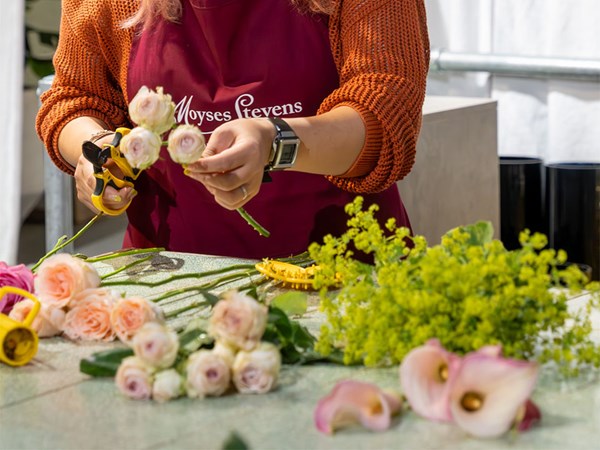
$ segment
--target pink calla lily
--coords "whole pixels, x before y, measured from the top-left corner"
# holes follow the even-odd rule
[[[450,384],[450,394],[449,398],[452,417],[455,423],[470,434],[479,437],[490,438],[502,435],[512,427],[519,413],[528,400],[535,386],[538,373],[538,364],[526,361],[504,358],[482,351],[468,354],[463,359]]]
[[[337,383],[330,394],[320,400],[315,410],[314,418],[317,429],[325,434],[332,434],[335,430],[351,424],[358,423],[373,431],[384,431],[391,425],[391,416],[400,411],[402,404],[400,396],[385,392],[374,384],[351,380],[345,380]]]
[[[451,421],[452,417],[448,402],[450,385],[449,380],[460,364],[460,357],[445,350],[437,340],[430,340],[424,345],[413,350],[406,355],[400,367],[400,379],[403,392],[413,410],[418,414],[431,420],[444,421]]]

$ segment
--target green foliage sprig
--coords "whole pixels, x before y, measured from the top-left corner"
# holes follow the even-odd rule
[[[438,245],[429,247],[423,236],[411,236],[408,229],[396,226],[394,219],[388,221],[383,229],[374,217],[376,205],[363,212],[362,198],[346,206],[349,229],[339,238],[327,237],[322,245],[311,244],[310,255],[321,268],[316,277],[316,286],[320,288],[321,306],[327,317],[315,349],[326,355],[337,349],[343,349],[345,363],[361,362],[369,366],[399,363],[409,351],[435,337],[450,351],[463,354],[491,344],[501,344],[506,357],[558,362],[565,373],[574,374],[585,364],[600,366],[600,346],[591,342],[589,314],[592,306],[600,306],[600,285],[590,282],[575,264],[564,267],[567,257],[566,252],[544,249],[548,240],[541,234],[521,233],[521,249],[508,251],[500,241],[492,239],[493,231],[491,223],[483,222],[450,230]],[[585,289],[591,293],[592,301],[578,313],[567,309],[567,298]],[[357,260],[355,249],[373,257],[371,264]],[[342,285],[337,291],[330,289]]]

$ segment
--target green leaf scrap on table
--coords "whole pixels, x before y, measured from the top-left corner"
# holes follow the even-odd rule
[[[324,355],[342,349],[345,363],[363,363],[370,366],[397,364],[410,350],[436,337],[446,349],[463,355],[486,345],[501,344],[506,356],[545,362],[556,361],[565,374],[574,375],[585,365],[600,366],[600,346],[591,342],[589,313],[592,304],[600,306],[600,284],[590,282],[576,265],[566,265],[566,252],[546,249],[547,239],[541,234],[521,233],[521,249],[508,251],[499,240],[494,240],[492,225],[486,221],[456,228],[444,235],[441,244],[429,247],[423,236],[411,236],[407,228],[398,228],[391,219],[383,230],[374,216],[376,205],[363,212],[361,197],[347,206],[349,230],[338,238],[327,237],[322,245],[311,244],[310,255],[320,267],[315,281],[321,297],[321,307],[327,317],[315,349]],[[592,301],[588,308],[578,313],[568,312],[567,299],[584,288],[591,294]],[[372,256],[375,264],[369,265],[354,259],[354,248]],[[328,291],[341,281],[341,290]]]

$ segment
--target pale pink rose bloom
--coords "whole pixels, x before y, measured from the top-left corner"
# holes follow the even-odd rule
[[[202,398],[206,396],[219,396],[225,393],[230,386],[231,376],[231,369],[226,359],[220,353],[216,353],[210,350],[199,350],[189,356],[186,366],[186,390],[188,397],[195,398]]]
[[[165,369],[171,367],[174,363],[178,354],[179,344],[178,337],[176,333],[165,325],[155,322],[147,322],[141,327],[133,337],[132,344],[134,354],[149,366],[158,369]]]
[[[113,308],[111,314],[111,324],[118,338],[125,343],[129,343],[137,331],[147,322],[164,322],[164,317],[162,311],[158,306],[142,297],[133,296],[128,298],[119,298]]]
[[[183,393],[183,380],[180,374],[174,369],[169,369],[156,373],[152,388],[152,398],[157,402],[162,403],[178,397]]]
[[[120,392],[131,399],[140,400],[146,400],[151,398],[153,386],[153,372],[151,368],[146,365],[139,358],[131,356],[123,359],[119,367],[115,376],[115,382],[117,387]]]
[[[451,389],[449,397],[451,413],[455,423],[470,434],[477,437],[488,438],[497,437],[507,432],[514,424],[523,407],[528,400],[536,384],[538,373],[538,364],[526,361],[504,358],[487,354],[483,352],[474,352],[465,356],[451,383]]]
[[[318,430],[327,434],[331,434],[337,429],[350,425],[358,423],[367,428],[374,431],[382,431],[390,428],[392,416],[400,411],[402,404],[402,400],[400,394],[384,391],[372,383],[350,380],[345,380],[337,383],[330,394],[320,400],[314,412],[314,421]]]
[[[229,291],[223,294],[223,298],[214,306],[208,329],[209,334],[218,340],[233,346],[234,348],[248,351],[254,349],[260,341],[264,333],[266,327],[268,314],[268,308],[253,298],[237,291]]]
[[[43,262],[38,269],[34,281],[35,292],[41,303],[60,308],[69,306],[71,299],[81,292],[88,289],[97,288],[100,284],[100,278],[95,268],[90,264],[80,259],[69,254],[55,254]]]
[[[226,343],[220,342],[221,341],[216,341],[214,346],[212,352],[218,355],[224,359],[229,367],[232,367],[235,359],[236,353],[236,349],[235,349]]]
[[[239,351],[236,356],[232,369],[233,375],[233,382],[237,390],[243,394],[262,394],[268,392],[273,389],[276,385],[281,365],[281,356],[278,348],[273,344],[266,342],[262,342],[257,348],[251,351]]]
[[[425,345],[415,348],[405,356],[400,366],[400,380],[403,392],[412,409],[418,414],[428,419],[440,421],[452,421],[449,402],[450,378],[460,363],[460,358],[444,349],[437,340],[430,340]]]
[[[120,150],[132,168],[144,170],[149,167],[157,161],[159,157],[162,144],[162,140],[160,136],[153,132],[143,127],[134,127],[128,134],[124,135],[120,143]]]
[[[194,125],[181,125],[169,133],[167,149],[173,161],[180,164],[189,164],[197,161],[201,157],[206,145],[204,136],[199,128]]]
[[[64,324],[64,332],[67,337],[73,340],[94,340],[111,341],[115,339],[116,335],[111,325],[110,316],[116,299],[110,290],[103,288],[97,288],[95,289],[88,289],[77,294],[71,301],[71,309],[67,312]]]
[[[32,323],[32,328],[40,338],[51,337],[61,334],[62,332],[66,314],[63,309],[47,305],[42,303],[40,310]],[[33,308],[34,302],[29,299],[24,299],[15,305],[9,314],[9,317],[18,322],[23,322],[29,314]]]
[[[171,95],[163,93],[163,87],[157,87],[155,91],[149,89],[143,85],[134,97],[128,107],[130,116],[133,122],[138,125],[146,128],[160,135],[171,129],[176,122],[174,114],[175,110],[175,104],[173,103]]]

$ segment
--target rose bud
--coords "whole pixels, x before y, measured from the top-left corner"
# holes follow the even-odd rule
[[[146,365],[138,357],[131,356],[123,359],[119,367],[115,376],[115,383],[119,391],[129,398],[137,400],[143,400],[150,399],[152,395],[153,382],[152,369]]]
[[[62,333],[66,315],[63,309],[45,304],[42,304],[40,309],[32,324],[32,328],[40,338],[57,336]],[[35,303],[29,299],[25,299],[15,305],[9,314],[9,317],[18,322],[23,322],[29,314]]]
[[[111,315],[111,324],[118,338],[123,342],[129,344],[134,335],[145,323],[152,322],[164,322],[164,317],[161,310],[153,303],[141,297],[119,298],[113,308]]]
[[[178,397],[183,393],[183,380],[180,374],[174,369],[169,369],[156,373],[152,388],[152,398],[158,402],[162,403]]]
[[[132,168],[140,169],[142,170],[148,168],[158,160],[160,153],[160,149],[162,145],[162,141],[159,135],[143,127],[136,127],[123,137],[120,143],[120,150]]]
[[[159,135],[161,135],[172,128],[176,121],[174,116],[175,106],[170,95],[164,93],[162,87],[157,87],[156,91],[152,91],[143,85],[128,106],[129,114],[133,122],[139,126],[144,127]]]
[[[143,325],[133,337],[132,344],[134,354],[146,364],[151,367],[159,369],[165,369],[171,367],[174,363],[176,359],[179,347],[179,343],[177,334],[166,326],[155,322],[148,322]]]
[[[205,139],[199,128],[193,125],[181,125],[169,133],[167,149],[173,161],[182,164],[189,164],[195,162],[201,157],[206,145]]]
[[[237,353],[232,369],[233,373],[233,383],[239,392],[245,394],[260,394],[265,393],[271,390],[275,387],[281,366],[281,356],[278,348],[273,344],[266,342],[262,342],[257,348],[251,351],[241,351]]]
[[[190,355],[186,367],[186,387],[187,395],[192,398],[202,398],[206,396],[219,396],[226,392],[230,385],[231,377],[231,370],[226,357],[219,353],[208,350],[199,350]]]

